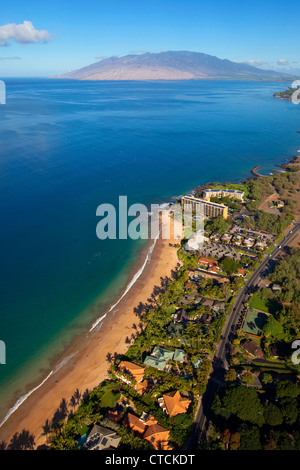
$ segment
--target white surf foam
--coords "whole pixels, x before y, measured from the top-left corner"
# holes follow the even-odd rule
[[[159,231],[154,241],[150,248],[143,264],[141,267],[134,276],[130,282],[127,286],[124,292],[114,305],[112,305],[108,311],[102,316],[96,320],[92,326],[89,331],[90,332],[95,329],[100,322],[106,317],[108,313],[114,309],[124,297],[135,283],[142,273],[147,263],[151,257],[151,255],[155,246],[157,240],[159,236]]]
[[[26,399],[42,386],[50,377],[68,362],[76,353],[76,352],[71,355],[63,359],[47,376],[42,382],[31,390],[26,394],[20,397],[15,404],[7,413],[3,419],[0,424],[0,428],[4,424],[15,411],[24,403]]]
[[[42,382],[31,390],[26,394],[20,397],[15,404],[7,413],[3,419],[0,423],[0,427],[4,426],[3,425],[16,410],[24,403],[26,399],[30,396],[44,384],[49,378],[69,361],[77,352],[63,359],[46,377]],[[148,252],[144,262],[140,269],[137,272],[126,288],[122,295],[115,304],[111,306],[109,310],[103,315],[97,319],[90,329],[89,331],[94,330],[99,324],[107,315],[111,311],[115,308],[128,292],[142,273],[147,263],[150,259],[156,243],[159,236],[159,232],[158,232],[155,239]]]

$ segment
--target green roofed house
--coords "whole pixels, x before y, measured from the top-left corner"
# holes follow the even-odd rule
[[[197,369],[198,368],[200,368],[202,364],[202,362],[203,362],[201,358],[196,357],[193,361],[192,359],[192,366]]]
[[[167,361],[163,359],[158,359],[155,357],[151,355],[148,356],[147,355],[144,361],[144,364],[147,366],[153,367],[159,370],[165,370],[167,363]]]
[[[151,355],[145,357],[144,364],[155,368],[159,370],[165,370],[167,365],[168,361],[173,359],[174,353],[174,351],[172,351],[159,347],[156,346],[153,350],[151,354]]]
[[[153,350],[151,355],[156,356],[154,357],[165,359],[166,361],[171,360],[172,360],[174,355],[174,351],[169,350],[161,347],[155,346]]]
[[[184,362],[186,354],[184,350],[180,349],[175,349],[175,350],[173,358],[174,361],[183,362]]]
[[[144,363],[146,366],[150,366],[155,368],[159,370],[163,370],[165,371],[168,369],[167,364],[172,359],[179,362],[184,362],[186,354],[184,350],[180,349],[175,349],[175,351],[171,351],[157,346],[152,351],[151,355],[146,356]]]

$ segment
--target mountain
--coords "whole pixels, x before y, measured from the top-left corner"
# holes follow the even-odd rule
[[[239,63],[198,52],[180,51],[168,51],[157,53],[147,53],[136,55],[133,54],[121,57],[113,57],[102,60],[83,68],[52,78],[86,80],[176,80],[199,79],[224,79],[257,80],[278,80],[287,81],[290,77],[285,74],[281,74],[277,72],[254,67],[244,63]]]

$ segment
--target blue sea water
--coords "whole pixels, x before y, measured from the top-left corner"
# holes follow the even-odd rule
[[[96,207],[104,202],[117,205],[119,195],[128,195],[128,203],[148,204],[166,201],[208,181],[239,181],[250,176],[250,168],[260,164],[266,173],[295,155],[300,147],[300,107],[272,97],[274,92],[285,89],[291,83],[211,81],[144,82],[80,82],[65,80],[31,79],[6,79],[7,105],[0,105],[0,138],[1,290],[0,339],[6,342],[8,364],[0,366],[1,407],[0,420],[11,405],[11,401],[23,393],[29,381],[45,376],[53,353],[62,353],[65,345],[75,335],[85,331],[126,286],[129,274],[144,245],[141,241],[123,240],[99,240],[96,236]]]

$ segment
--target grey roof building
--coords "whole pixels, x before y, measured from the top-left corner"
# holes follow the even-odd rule
[[[98,425],[94,425],[88,436],[87,440],[83,446],[83,449],[88,450],[99,450],[116,449],[119,445],[121,437],[116,434],[116,432]]]

